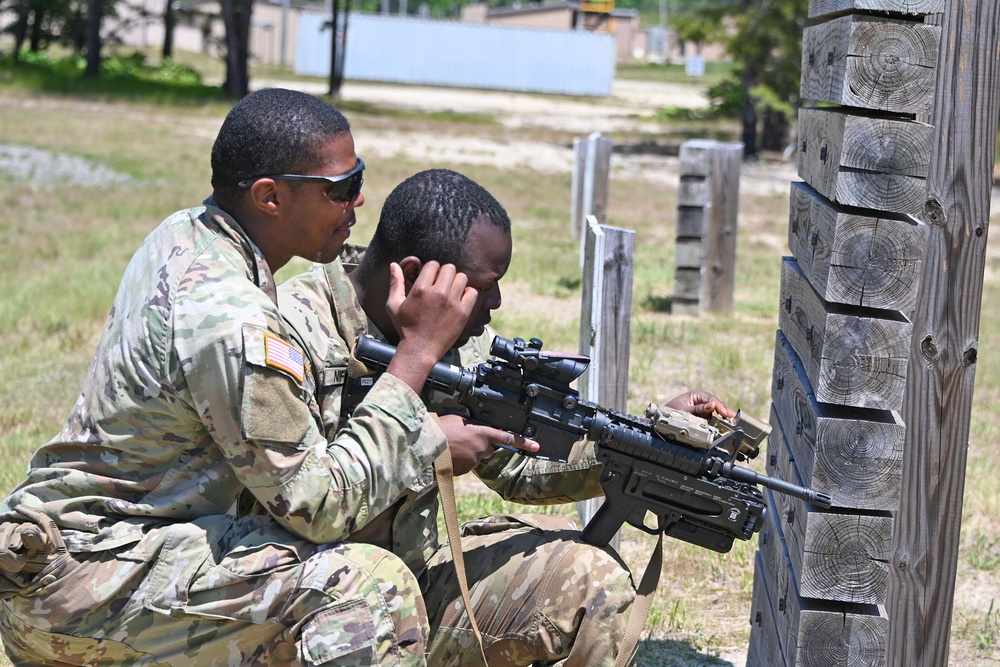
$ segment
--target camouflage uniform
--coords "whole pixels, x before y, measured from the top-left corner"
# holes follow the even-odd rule
[[[526,514],[513,516],[495,516],[466,523],[462,529],[466,564],[476,619],[483,633],[490,667],[538,664],[612,666],[635,592],[628,569],[611,549],[599,549],[583,543],[574,524],[564,517]],[[436,667],[476,664],[473,636],[462,604],[449,549],[441,547],[437,529],[438,499],[433,469],[430,465],[402,496],[399,501],[354,536],[385,548],[400,556],[419,578],[432,624],[428,663]],[[379,334],[362,310],[340,259],[296,277],[279,286],[284,316],[311,361],[323,422],[329,436],[339,428],[349,349],[360,332]],[[505,499],[526,504],[566,503],[600,495],[599,476],[601,471],[592,447],[582,442],[575,447],[568,463],[553,463],[501,450],[475,468],[474,474]],[[486,360],[494,332],[488,331],[445,359],[450,363],[468,365]]]
[[[397,378],[382,375],[350,421],[334,436],[323,431],[312,373],[291,343],[278,309],[275,283],[262,255],[234,220],[208,201],[202,206],[173,214],[148,237],[127,268],[81,394],[61,433],[32,456],[27,478],[0,506],[0,521],[24,521],[16,506],[38,510],[55,521],[69,550],[29,576],[0,577],[0,630],[5,648],[15,664],[193,665],[280,664],[331,665],[423,665],[428,637],[428,621],[416,577],[400,558],[372,543],[344,543],[347,536],[392,505],[407,489],[418,485],[447,442],[416,394]],[[240,512],[254,502],[268,510],[264,515]]]

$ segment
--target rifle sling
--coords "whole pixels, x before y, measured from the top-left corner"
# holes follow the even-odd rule
[[[482,637],[475,618],[467,581],[456,504],[453,477],[453,467],[450,451],[447,447],[436,459],[434,464],[450,548],[459,586],[472,630],[475,636],[481,665],[486,667],[488,663],[485,656]],[[441,428],[440,418],[434,413],[430,413],[437,423]]]
[[[649,614],[662,570],[664,531],[660,530],[658,537],[657,544],[651,556],[638,587],[636,597],[631,609],[629,619],[623,637],[620,651],[617,655],[614,667],[624,667],[628,665],[639,640]]]
[[[455,498],[452,461],[449,449],[445,449],[434,462],[450,548],[462,597],[483,665],[488,665],[484,651],[482,636],[475,619],[467,581]],[[660,531],[657,544],[641,579],[614,667],[626,667],[637,645],[649,614],[662,570],[663,540],[663,531]],[[440,425],[439,417],[434,413],[430,413]]]

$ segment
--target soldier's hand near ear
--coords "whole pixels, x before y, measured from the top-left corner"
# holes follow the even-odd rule
[[[402,270],[396,262],[391,265],[390,291],[386,309],[400,337],[396,353],[387,370],[419,393],[422,389],[430,368],[451,348],[467,323],[478,298],[478,292],[469,286],[467,277],[450,264],[441,265],[431,260],[423,265],[416,279],[407,292]]]

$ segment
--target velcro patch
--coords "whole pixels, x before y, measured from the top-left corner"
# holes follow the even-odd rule
[[[303,355],[300,351],[271,333],[264,333],[265,359],[266,365],[281,369],[289,373],[299,382],[303,381],[305,372]]]

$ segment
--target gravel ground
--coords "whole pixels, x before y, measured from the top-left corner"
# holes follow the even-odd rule
[[[90,186],[127,183],[133,180],[131,176],[117,172],[107,166],[81,157],[22,146],[0,144],[0,171],[17,182],[28,182],[42,186],[62,186],[69,185]]]

